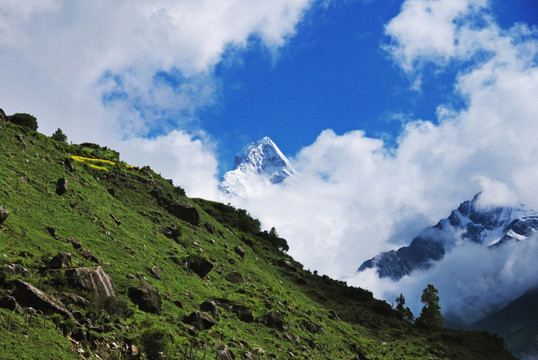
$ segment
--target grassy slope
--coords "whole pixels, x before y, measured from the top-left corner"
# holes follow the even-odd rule
[[[88,329],[93,336],[105,343],[140,343],[139,334],[149,326],[159,326],[169,334],[167,358],[183,358],[183,351],[192,344],[194,357],[203,358],[204,351],[210,360],[226,343],[238,358],[247,351],[254,353],[261,348],[258,358],[289,358],[322,359],[352,359],[358,357],[357,348],[369,359],[512,359],[500,340],[483,333],[446,330],[421,330],[397,319],[386,302],[376,300],[365,290],[347,287],[344,283],[309,273],[248,226],[241,226],[246,214],[226,206],[199,199],[191,200],[183,196],[181,190],[148,169],[129,169],[123,164],[108,167],[109,171],[93,169],[86,164],[74,162],[75,172],[69,172],[63,162],[74,154],[89,156],[91,150],[56,142],[47,137],[12,124],[0,124],[0,173],[1,179],[0,204],[11,212],[0,234],[0,273],[4,264],[21,263],[33,274],[27,281],[49,293],[60,297],[66,293],[82,293],[67,286],[62,272],[38,272],[48,259],[60,251],[71,252],[74,266],[95,266],[66,240],[74,237],[94,253],[106,273],[112,277],[119,297],[124,300],[133,314],[124,319],[113,314],[117,325],[107,328],[107,315],[95,304],[86,308],[73,305],[73,310],[95,318],[96,329]],[[71,349],[71,344],[50,321],[38,320],[27,326],[21,314],[0,309],[0,359],[71,359],[80,358]],[[127,299],[127,288],[140,282],[125,275],[138,273],[145,275],[148,283],[157,288],[163,297],[162,315],[143,313]],[[210,330],[199,331],[196,336],[190,335],[182,318],[198,308],[204,300],[217,300],[222,319]],[[178,219],[161,207],[151,192],[156,189],[166,197],[183,199],[197,205],[201,218],[200,226],[195,226]],[[209,274],[210,280],[191,275],[183,264],[190,254],[200,254],[216,264]],[[263,317],[272,309],[281,310],[289,327],[283,331],[272,330],[263,324]],[[230,308],[234,303],[252,308],[255,321],[251,323],[240,322]],[[232,269],[241,272],[247,281],[242,285],[228,282],[225,277]],[[180,244],[166,237],[162,230],[174,225],[181,230]],[[60,196],[56,194],[56,181],[62,177],[68,178],[68,191]],[[150,275],[149,268],[154,265],[161,268],[162,278],[158,280]],[[86,354],[99,352],[93,344],[81,344]],[[112,152],[96,150],[93,156],[115,157]],[[213,235],[202,225],[208,221],[218,231]],[[246,253],[243,259],[232,249],[242,245]],[[0,296],[8,291],[8,281],[0,282]],[[307,329],[311,321],[322,326],[318,332]],[[117,352],[101,351],[101,357],[115,358]],[[25,134],[26,147],[16,138],[15,134]],[[57,239],[50,235],[47,227],[55,227]],[[340,319],[331,319],[330,310],[335,310]],[[109,214],[122,219],[119,226]],[[295,270],[283,263],[289,260]],[[180,301],[183,309],[173,302]]]

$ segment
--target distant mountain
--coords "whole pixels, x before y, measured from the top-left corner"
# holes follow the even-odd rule
[[[295,173],[294,169],[290,162],[273,141],[268,137],[264,137],[256,142],[252,142],[244,147],[241,151],[236,154],[234,161],[234,170],[225,173],[220,182],[219,189],[226,194],[242,196],[246,196],[249,188],[264,181],[267,181],[274,184],[281,183],[287,178]]]
[[[538,213],[522,204],[514,207],[481,207],[479,201],[481,194],[477,194],[472,200],[463,202],[456,210],[452,211],[449,217],[438,222],[435,226],[426,228],[416,237],[412,240],[410,245],[399,249],[381,253],[373,258],[366,261],[359,267],[358,272],[370,268],[376,268],[380,277],[388,277],[397,280],[417,269],[425,270],[431,267],[434,262],[439,260],[454,247],[457,240],[469,241],[490,247],[497,247],[511,241],[522,241],[538,230]]]
[[[538,287],[532,288],[500,310],[490,315],[486,318],[472,325],[470,328],[474,330],[485,330],[499,335],[505,338],[509,350],[522,359],[538,359]]]

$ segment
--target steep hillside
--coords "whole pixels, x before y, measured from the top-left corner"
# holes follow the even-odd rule
[[[374,299],[370,292],[307,271],[284,252],[288,244],[274,232],[260,232],[260,223],[245,212],[223,204],[186,197],[183,190],[146,167],[134,168],[120,161],[118,153],[94,144],[67,145],[27,128],[7,122],[0,122],[0,330],[0,359],[7,359],[215,359],[513,359],[500,338],[481,332],[456,331],[444,329],[421,329],[399,319],[387,303]]]

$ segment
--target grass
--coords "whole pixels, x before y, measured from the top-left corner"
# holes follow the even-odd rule
[[[94,145],[71,145],[57,142],[39,133],[8,123],[0,131],[0,205],[11,211],[0,234],[0,297],[8,295],[13,277],[3,271],[3,264],[20,263],[32,273],[25,281],[62,300],[72,292],[92,300],[91,295],[69,285],[62,271],[45,271],[48,260],[59,252],[71,252],[73,266],[96,266],[74,247],[69,239],[74,238],[93,253],[106,273],[113,279],[117,295],[127,306],[127,317],[107,313],[95,300],[91,306],[71,305],[71,310],[93,320],[91,326],[75,326],[86,332],[91,340],[80,345],[86,354],[99,353],[102,358],[118,358],[119,352],[101,348],[99,344],[141,345],[144,334],[166,334],[166,359],[183,359],[191,354],[191,358],[215,358],[217,352],[227,346],[240,359],[243,353],[250,352],[258,358],[286,358],[313,359],[354,359],[360,352],[370,359],[512,359],[500,340],[483,333],[461,332],[443,329],[419,329],[398,319],[389,305],[376,299],[366,290],[348,287],[345,283],[311,273],[285,253],[286,241],[273,234],[260,231],[259,221],[250,217],[247,211],[205,200],[187,198],[184,191],[148,168],[133,168],[120,161],[117,152]],[[22,314],[0,309],[0,359],[64,359],[79,358],[61,331],[51,321],[35,322],[26,326]],[[162,298],[162,315],[143,313],[127,297],[127,288],[139,285],[140,277],[158,290]],[[210,329],[193,332],[183,319],[207,300],[218,302],[221,320]],[[162,204],[177,199],[192,203],[200,215],[200,226],[195,226],[174,216]],[[187,258],[195,254],[208,258],[215,266],[205,279],[193,274],[185,265]],[[264,318],[272,309],[283,313],[286,327],[283,331],[265,327]],[[241,305],[252,310],[254,321],[247,323],[239,320],[232,308]],[[245,284],[235,284],[224,279],[231,270],[239,271],[245,278]],[[58,178],[68,179],[68,191],[60,196],[55,193]],[[159,280],[149,273],[152,266],[160,267],[162,276]],[[172,227],[181,235],[176,240],[166,235]],[[238,245],[246,251],[243,258],[233,250]],[[15,134],[24,134],[26,146],[16,138]],[[7,330],[7,316],[17,325]],[[67,320],[60,319],[64,327],[74,326]],[[330,318],[335,311],[339,318]]]

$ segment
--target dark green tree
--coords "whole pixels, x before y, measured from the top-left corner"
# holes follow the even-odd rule
[[[439,304],[440,297],[439,299],[438,291],[432,284],[428,284],[424,290],[421,297],[421,301],[424,305],[420,315],[417,319],[417,324],[426,326],[435,327],[442,327],[444,324],[444,319],[441,312],[441,308]]]
[[[411,323],[414,319],[414,316],[410,308],[405,306],[405,298],[402,293],[400,296],[396,298],[396,303],[395,307],[394,307],[399,317],[404,320]]]
[[[16,113],[8,117],[9,121],[15,124],[17,124],[21,126],[29,128],[30,130],[37,131],[38,126],[36,117],[26,113]]]
[[[61,142],[67,142],[67,137],[59,127],[52,135],[51,138],[54,140]]]

